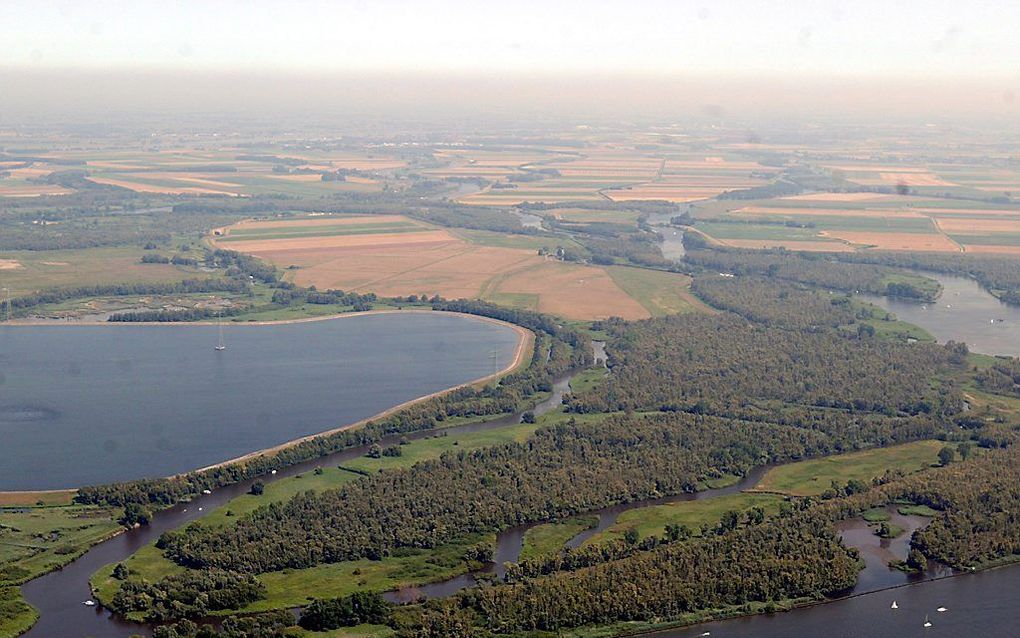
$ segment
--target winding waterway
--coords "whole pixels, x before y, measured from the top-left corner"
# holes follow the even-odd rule
[[[730,638],[860,638],[908,638],[912,636],[1020,636],[1020,567],[1008,567],[948,578],[948,569],[931,564],[926,575],[913,577],[883,566],[893,553],[902,558],[914,522],[893,516],[893,522],[909,530],[895,541],[879,541],[861,523],[846,523],[841,531],[847,543],[858,546],[867,565],[850,597],[788,612],[700,624],[691,627],[647,634],[645,638],[690,638],[707,635]],[[972,351],[1017,356],[1020,352],[1020,309],[1003,303],[970,279],[925,272],[915,273],[939,280],[944,291],[936,303],[920,303],[902,299],[861,294],[861,298],[894,313],[899,319],[921,326],[941,342],[952,340],[966,342]],[[926,615],[933,626],[923,627]],[[938,607],[947,607],[947,612],[937,612]],[[890,608],[895,599],[899,609]]]
[[[105,565],[124,560],[143,547],[155,541],[162,533],[182,526],[248,492],[254,479],[220,488],[193,500],[156,513],[148,526],[135,528],[97,545],[71,564],[26,583],[22,588],[24,598],[40,612],[40,620],[25,636],[29,638],[126,638],[135,634],[151,637],[152,629],[146,625],[125,620],[100,607],[86,607],[81,602],[92,597],[88,580],[93,573]],[[364,456],[368,450],[367,446],[351,448],[326,457],[315,459],[280,470],[277,474],[256,479],[267,483],[311,471],[317,466],[334,465]],[[520,422],[521,414],[451,427],[446,430],[450,435],[508,426]],[[533,409],[536,414],[542,414],[560,406],[563,395],[569,388],[569,374],[555,379],[552,394]],[[403,437],[413,440],[433,435],[432,430],[383,438],[379,445],[395,444]]]
[[[1019,635],[1020,609],[1016,604],[1020,583],[1020,569],[1006,568],[948,578],[946,569],[935,566],[923,576],[911,576],[886,567],[889,557],[904,557],[910,532],[924,521],[894,514],[892,522],[908,530],[892,542],[880,540],[861,522],[846,522],[840,529],[845,540],[859,548],[867,566],[849,597],[788,612],[708,623],[649,635],[658,638],[687,638],[706,635],[746,638],[815,637],[834,638],[986,635],[991,636]],[[199,517],[198,506],[212,509],[249,490],[250,481],[228,487],[156,515],[150,527],[132,530],[93,548],[82,558],[67,567],[25,584],[24,597],[41,611],[41,621],[26,635],[33,638],[66,637],[124,638],[134,633],[150,635],[148,627],[113,618],[105,610],[84,608],[79,602],[89,596],[88,578],[99,567],[125,558],[163,533]],[[1020,310],[1004,305],[969,280],[939,275],[945,291],[938,304],[917,304],[878,296],[866,299],[926,329],[942,341],[950,339],[968,342],[972,350],[995,354],[1016,354],[1020,344]],[[502,562],[517,560],[527,525],[500,534],[494,563],[485,570],[500,575]],[[391,595],[394,600],[447,595],[474,583],[476,574],[467,574],[456,579]],[[280,472],[275,479],[306,472],[320,464],[335,463],[364,454],[364,449],[351,449],[327,459],[318,459]],[[613,523],[621,511],[648,503],[634,503],[598,511],[599,526],[569,541],[573,546]],[[711,491],[677,498],[708,498],[752,485],[759,478],[761,470],[725,491]],[[554,395],[535,411],[540,413],[557,407],[569,379],[558,379]],[[516,422],[518,416],[455,428],[459,432],[500,426]],[[929,629],[922,626],[926,614],[933,624]],[[949,609],[943,613],[935,610],[942,605]],[[894,599],[899,609],[889,608]],[[421,432],[411,438],[429,435]]]
[[[230,324],[224,328],[227,350],[216,351],[216,325],[0,326],[0,435],[6,455],[0,466],[0,491],[61,488],[172,474],[205,466],[364,419],[403,402],[483,377],[507,366],[514,356],[520,335],[507,325],[449,313],[408,312],[343,317],[329,320],[269,325]]]

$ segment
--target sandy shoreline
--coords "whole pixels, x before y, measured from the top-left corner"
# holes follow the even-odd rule
[[[207,466],[173,475],[180,476],[195,472],[199,472],[249,460],[256,457],[275,453],[307,441],[363,426],[368,422],[389,416],[415,404],[467,387],[485,383],[515,370],[523,361],[525,356],[533,346],[535,336],[533,332],[518,325],[492,318],[465,313],[417,309],[404,310],[378,310],[337,314],[328,316],[266,322],[247,322],[230,325],[259,326],[301,323],[339,319],[348,317],[400,313],[440,313],[462,317],[511,328],[519,336],[512,359],[508,365],[496,372],[449,388],[411,399],[359,421],[295,439],[271,447],[258,450]],[[0,504],[7,505],[33,504],[32,495],[74,493],[78,488],[49,490],[0,491]],[[216,324],[170,322],[82,322],[62,324],[43,323],[39,324],[23,323],[8,325],[15,326],[109,326],[113,324],[141,326],[208,326]]]

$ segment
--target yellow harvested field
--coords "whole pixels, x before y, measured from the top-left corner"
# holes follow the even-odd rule
[[[7,270],[22,269],[23,267],[19,261],[15,259],[6,259],[0,258],[0,270]]]
[[[662,183],[648,183],[622,189],[608,190],[603,193],[613,201],[663,200],[682,203],[711,198],[730,188],[708,187],[697,187],[679,186]],[[741,186],[733,188],[744,188]]]
[[[13,169],[7,171],[11,174],[9,179],[22,180],[43,177],[53,173],[56,169],[52,167],[47,167],[31,166],[29,167]]]
[[[781,200],[814,201],[849,202],[878,200],[894,198],[894,196],[887,194],[862,192],[844,193],[831,193],[823,192],[791,196],[780,198]]]
[[[963,218],[955,217],[953,218],[937,218],[937,223],[941,230],[948,232],[979,234],[986,234],[990,232],[1007,232],[1020,233],[1020,219],[995,219]]]
[[[313,251],[335,248],[339,249],[372,246],[416,246],[440,244],[459,240],[444,230],[406,233],[387,233],[287,238],[283,239],[254,239],[250,241],[232,241],[226,247],[232,250],[251,253],[260,256],[269,252],[278,253],[292,251]]]
[[[36,197],[46,195],[66,195],[74,192],[73,190],[56,185],[31,183],[20,181],[14,181],[0,180],[0,197]]]
[[[838,238],[862,246],[872,246],[879,249],[894,250],[935,251],[960,252],[960,247],[944,235],[938,234],[844,231],[820,231],[822,235]]]
[[[930,169],[923,167],[910,167],[891,165],[884,165],[862,164],[857,165],[845,164],[840,165],[825,165],[824,168],[847,172],[906,173],[930,173]]]
[[[129,180],[103,177],[94,177],[90,176],[88,180],[101,184],[111,185],[129,189],[138,192],[160,193],[167,194],[213,194],[237,196],[239,193],[223,190],[217,190],[200,187],[182,187],[155,185],[142,183]]]
[[[944,209],[946,208],[930,208],[920,207],[913,210],[935,216],[954,215],[972,215],[976,217],[985,217],[1008,216],[1020,217],[1020,208],[1016,209],[982,209],[960,208]]]
[[[121,161],[100,161],[88,160],[86,163],[89,168],[107,169],[120,171],[141,170],[148,168],[144,165],[120,162]]]
[[[417,294],[439,294],[447,298],[478,297],[488,282],[508,271],[541,261],[541,257],[529,250],[510,249],[478,246],[455,240],[431,245],[411,244],[308,251],[266,252],[262,256],[281,265],[292,264],[301,268],[293,273],[293,282],[303,285],[315,285],[321,289],[331,288],[375,293],[385,296]]]
[[[649,317],[642,305],[620,288],[603,268],[566,263],[540,255],[533,249],[497,247],[470,243],[444,230],[434,230],[402,216],[372,216],[243,222],[226,229],[228,237],[232,229],[269,229],[301,225],[313,227],[372,222],[407,222],[422,226],[420,232],[355,234],[311,237],[256,238],[225,243],[228,248],[253,254],[284,268],[295,266],[287,275],[295,283],[319,288],[371,292],[384,296],[404,296],[413,294],[440,295],[447,298],[479,298],[507,300],[571,319],[592,319],[620,316],[630,319]]]
[[[310,227],[321,226],[372,224],[405,222],[416,223],[402,215],[360,215],[339,217],[326,214],[322,216],[310,218],[267,220],[253,220],[243,221],[226,228],[228,235],[231,230],[266,229],[285,227],[294,227],[305,226]]]
[[[753,239],[726,239],[723,243],[728,246],[743,248],[749,248],[762,249],[782,247],[792,250],[802,251],[841,252],[854,252],[855,247],[847,243],[840,241],[783,240]]]
[[[965,251],[969,253],[992,253],[1005,254],[1020,255],[1020,246],[1000,245],[971,245],[965,244]]]
[[[755,215],[792,215],[849,217],[900,218],[923,218],[929,216],[910,209],[851,209],[798,207],[792,208],[786,208],[759,206],[746,206],[730,212],[734,214]]]
[[[159,179],[183,181],[218,187],[237,188],[238,184],[215,179],[211,179],[206,173],[192,172],[145,172],[143,173],[128,173],[123,176],[129,179]],[[225,174],[226,175],[235,175],[235,173]]]
[[[953,185],[953,183],[946,181],[931,173],[918,173],[906,172],[888,173],[884,172],[879,174],[880,179],[886,183],[903,184],[910,186],[944,186]]]
[[[603,268],[549,261],[510,275],[500,282],[495,292],[515,294],[530,294],[539,295],[538,310],[570,319],[602,319],[614,316],[630,319],[648,318],[650,314],[640,303],[625,293]]]
[[[310,164],[323,165],[332,170],[343,169],[369,171],[391,170],[405,167],[407,163],[402,160],[384,157],[378,158],[359,156],[337,156],[325,158],[313,158],[291,155],[281,155],[285,158],[306,161]]]

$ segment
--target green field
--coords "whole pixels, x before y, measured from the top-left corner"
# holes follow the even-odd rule
[[[575,375],[570,382],[570,390],[574,393],[578,393],[587,391],[604,381],[609,371],[604,368],[592,368]]]
[[[37,613],[24,602],[16,585],[69,563],[82,554],[91,546],[122,528],[114,519],[117,514],[112,509],[87,506],[31,506],[0,508],[0,638],[13,637],[28,629],[36,621]]]
[[[730,239],[739,240],[798,240],[827,241],[825,237],[820,237],[817,229],[793,227],[788,227],[783,225],[743,223],[698,222],[694,228],[714,238],[722,240]]]
[[[568,246],[579,250],[580,246],[573,240],[566,237],[552,237],[540,235],[513,234],[471,229],[456,228],[452,230],[453,234],[473,244],[493,247],[532,250],[536,251],[543,247],[554,252],[557,246]]]
[[[802,496],[815,496],[830,488],[833,481],[844,483],[851,479],[867,482],[883,474],[888,469],[896,469],[911,472],[927,468],[936,463],[939,450],[944,446],[945,442],[928,440],[914,442],[886,448],[880,448],[788,464],[774,468],[765,475],[755,490]]]
[[[447,433],[440,431],[436,436],[415,440],[406,445],[399,446],[402,456],[383,456],[379,458],[362,457],[345,462],[344,467],[363,472],[374,472],[387,469],[406,468],[418,462],[438,458],[446,452],[469,451],[516,441],[521,443],[533,434],[538,425],[521,423],[516,425],[467,433]]]
[[[689,292],[690,278],[682,274],[625,266],[609,266],[605,269],[616,284],[637,301],[653,316],[661,316],[703,310],[704,306]]]
[[[566,542],[581,532],[594,527],[598,522],[597,517],[581,516],[552,523],[548,523],[536,526],[530,529],[525,533],[520,557],[520,561],[541,559],[553,556],[562,549]]]
[[[305,569],[291,569],[258,575],[268,590],[266,598],[238,610],[225,611],[217,615],[227,615],[239,611],[246,613],[294,607],[306,604],[312,598],[340,597],[359,591],[381,592],[409,586],[448,579],[480,567],[479,563],[465,561],[464,555],[472,546],[482,543],[492,546],[496,540],[494,534],[476,535],[432,549],[411,549],[395,552],[392,556],[376,561],[366,559],[321,565]],[[123,563],[130,569],[131,579],[142,579],[155,582],[170,574],[182,572],[186,569],[166,559],[154,545],[147,545]],[[98,600],[110,600],[121,583],[112,577],[114,565],[110,564],[100,569],[90,578]],[[132,614],[128,616],[140,620],[143,614]]]
[[[23,295],[43,288],[84,286],[127,283],[151,283],[183,280],[196,277],[198,273],[197,269],[164,264],[142,264],[141,259],[146,252],[141,247],[124,246],[120,247],[64,250],[28,251],[0,251],[0,260],[16,260],[20,267],[0,269],[0,285],[9,289],[11,296]]]
[[[16,583],[66,564],[93,544],[117,531],[120,527],[113,519],[120,514],[112,509],[89,506],[73,505],[69,506],[15,507],[0,508],[0,585]]]
[[[1016,233],[1002,232],[1001,233],[983,234],[966,234],[954,233],[950,234],[951,238],[959,243],[966,245],[985,246],[983,245],[1002,246],[1020,246],[1020,234]]]
[[[628,529],[636,529],[641,539],[651,535],[663,537],[667,524],[685,524],[696,536],[702,524],[714,526],[727,511],[743,512],[755,507],[761,507],[768,516],[776,514],[783,497],[771,494],[739,493],[729,495],[670,504],[656,505],[629,510],[621,514],[615,524],[605,531],[589,539],[587,543],[601,543],[609,540],[622,538]]]
[[[733,219],[764,222],[772,222],[771,227],[799,230],[795,227],[787,227],[782,224],[786,222],[810,226],[802,230],[821,231],[865,231],[888,232],[936,233],[937,229],[931,219],[926,217],[903,217],[855,216],[849,213],[845,216],[827,215],[816,216],[796,214],[733,213]],[[738,227],[745,224],[730,224]]]
[[[432,550],[406,550],[379,561],[361,560],[318,566],[313,568],[269,573],[259,577],[267,586],[268,598],[249,607],[243,611],[258,611],[304,604],[310,596],[320,597],[341,596],[357,591],[384,591],[407,585],[420,584],[452,577],[478,566],[463,559],[466,549],[478,543],[494,544],[495,536],[490,534],[476,536]],[[440,435],[411,441],[400,447],[402,456],[362,457],[348,461],[344,466],[363,473],[411,466],[420,461],[437,458],[444,452],[477,449],[512,441],[523,441],[539,426],[535,424],[518,424],[495,429],[452,435]],[[271,502],[282,502],[299,493],[335,488],[361,477],[356,472],[323,466],[320,472],[312,472],[267,483],[262,496],[242,495],[204,516],[202,522],[213,525],[228,525],[239,517]],[[133,577],[155,581],[184,569],[168,560],[152,545],[148,545],[125,561]],[[120,583],[111,577],[114,565],[110,564],[95,573],[91,578],[99,600],[110,600]]]
[[[428,229],[422,226],[405,222],[386,222],[388,223],[346,224],[312,226],[247,228],[243,227],[231,229],[226,237],[217,238],[217,243],[228,242],[317,237],[356,235],[367,234],[383,234],[421,232]]]

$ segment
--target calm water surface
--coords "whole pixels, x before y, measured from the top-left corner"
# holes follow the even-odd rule
[[[897,298],[869,295],[859,295],[863,299],[895,314],[899,319],[921,326],[942,342],[953,340],[966,342],[972,351],[988,354],[999,354],[1020,356],[1020,307],[1005,304],[980,287],[975,281],[967,278],[921,272],[916,274],[939,280],[945,290],[935,303],[921,303]]]
[[[215,352],[216,326],[0,326],[0,434],[6,458],[0,465],[0,490],[59,488],[169,474],[190,470],[363,419],[400,403],[482,377],[511,362],[518,335],[506,326],[450,314],[409,313],[356,316],[313,322],[259,326],[229,325],[224,329],[228,350]]]

